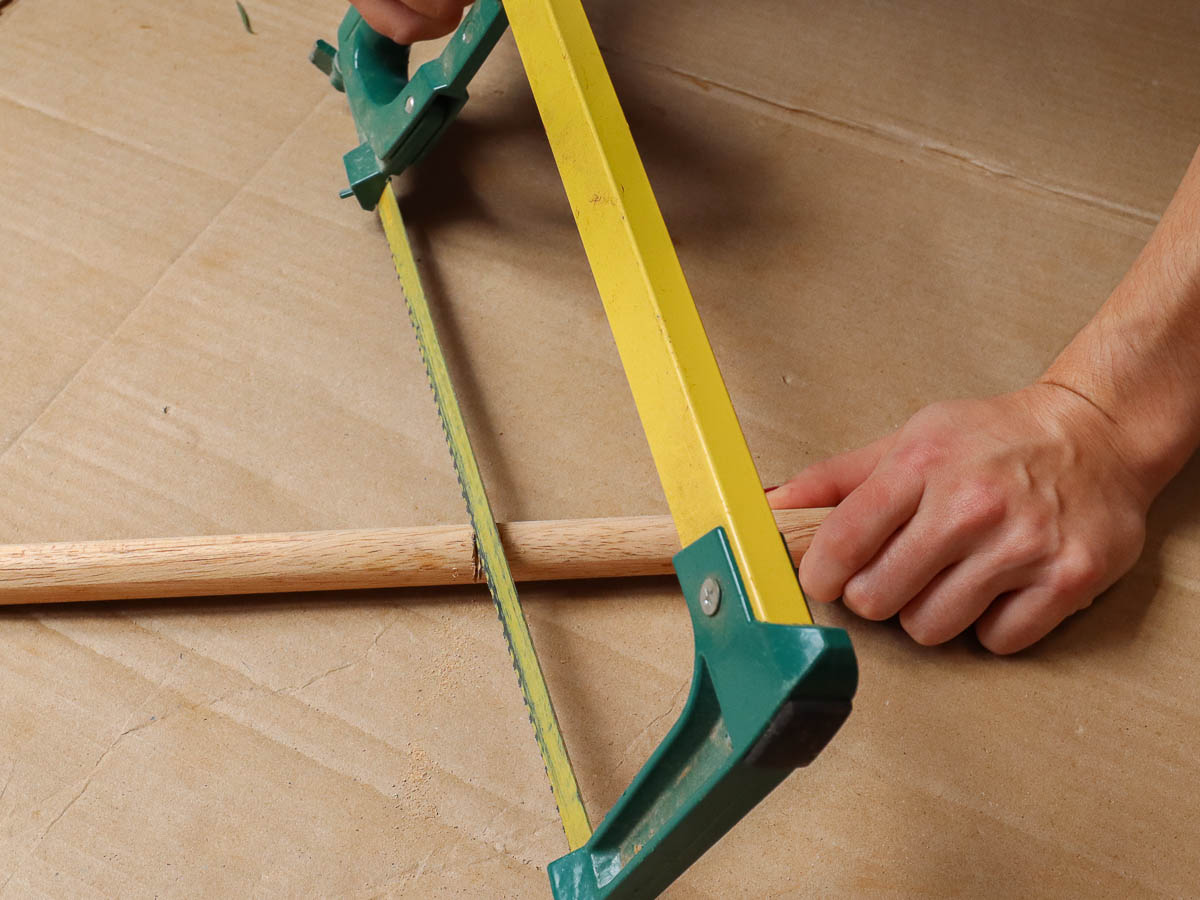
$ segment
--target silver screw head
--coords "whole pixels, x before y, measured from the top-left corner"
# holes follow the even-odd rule
[[[702,582],[699,593],[699,601],[702,611],[709,616],[714,616],[720,607],[721,591],[720,585],[715,577],[709,576]]]
[[[411,96],[406,99],[404,107],[406,113],[412,113],[414,106],[414,98]]]

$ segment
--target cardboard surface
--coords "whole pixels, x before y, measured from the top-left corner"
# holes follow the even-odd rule
[[[246,2],[256,34],[246,34],[234,6],[18,0],[0,11],[0,542],[461,522],[460,500],[378,225],[336,194],[354,132],[343,102],[304,58],[312,39],[335,32],[337,4]],[[1200,14],[1191,2],[798,3],[588,5],[765,483],[884,432],[933,399],[1011,389],[1034,376],[1099,304],[1141,246],[1200,138]],[[497,623],[485,593],[467,589],[0,611],[0,896],[545,896],[544,864],[566,850]],[[1190,896],[1198,883],[1200,470],[1194,461],[1155,506],[1144,558],[1111,592],[1028,654],[996,660],[965,639],[931,651],[894,629],[822,607],[818,620],[850,628],[863,674],[854,716],[816,764],[792,777],[677,884],[671,897],[930,896]],[[402,192],[498,516],[515,519],[663,512],[653,467],[510,38],[481,71],[465,115]],[[593,819],[613,803],[683,705],[692,659],[686,613],[671,582],[549,586],[524,590],[529,618]]]

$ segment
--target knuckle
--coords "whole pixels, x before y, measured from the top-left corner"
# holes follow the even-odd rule
[[[825,603],[829,603],[836,599],[836,588],[831,588],[825,580],[808,572],[802,564],[799,574],[802,592],[808,600]]]
[[[822,568],[828,571],[851,572],[857,559],[853,534],[847,531],[839,520],[828,522],[824,540],[818,545],[815,538],[812,549],[818,550]]]
[[[852,579],[843,590],[842,598],[845,605],[862,618],[875,621],[881,621],[890,617],[894,611],[882,595]]]
[[[960,605],[953,596],[949,596],[941,588],[930,594],[925,594],[923,602],[907,604],[899,613],[899,622],[906,633],[918,644],[929,647],[945,643],[958,635],[968,623],[962,621]]]
[[[451,31],[461,16],[463,4],[454,2],[454,0],[405,0],[404,4],[411,12],[430,20],[435,24],[438,30]]]
[[[940,433],[948,427],[953,427],[952,402],[943,401],[929,404],[919,410],[910,418],[908,427],[926,433]]]
[[[453,0],[435,0],[432,4],[434,11],[434,17],[441,21],[445,21],[452,20],[457,21],[461,15],[464,4],[456,2]]]
[[[825,589],[820,585],[811,585],[807,583],[802,583],[801,588],[804,598],[808,602],[813,602],[825,604],[831,603],[837,599],[836,595],[831,591]]]
[[[904,629],[915,642],[923,646],[934,646],[945,642],[950,636],[945,633],[945,629],[930,621],[920,619],[913,621],[906,621],[902,615],[901,624]]]
[[[984,648],[996,655],[1010,655],[1024,648],[1025,644],[1018,640],[1016,636],[1009,633],[976,628],[977,637]]]
[[[443,0],[407,0],[408,4],[422,14],[432,18],[442,19],[446,16],[448,9],[448,4]]]
[[[1121,550],[1121,555],[1128,559],[1129,566],[1140,556],[1145,544],[1147,529],[1145,516],[1132,511],[1119,522],[1115,530],[1115,539]]]
[[[805,595],[811,599],[821,602],[831,602],[837,598],[841,582],[838,578],[839,567],[831,561],[815,543],[813,547],[804,555],[801,561],[798,574]]]
[[[963,486],[959,491],[955,503],[955,518],[957,527],[961,530],[975,532],[986,530],[999,524],[1005,517],[1008,511],[1008,496],[1000,485],[984,479],[977,479]]]
[[[891,516],[901,507],[907,504],[913,492],[911,478],[894,471],[882,477],[876,476],[863,483],[855,492],[854,502],[840,526],[845,529],[844,533],[860,542],[872,533],[872,527],[880,524]]]
[[[1101,586],[1107,572],[1107,564],[1102,554],[1088,546],[1077,546],[1065,550],[1057,563],[1051,578],[1051,591],[1057,598],[1085,595],[1088,603]]]
[[[1046,523],[1036,518],[1024,517],[1014,522],[1005,539],[1002,551],[1002,560],[1009,567],[1025,566],[1036,561],[1044,556],[1054,543],[1052,531]]]
[[[894,461],[902,467],[922,475],[939,467],[944,460],[946,455],[945,448],[942,442],[932,437],[927,437],[911,440],[896,448],[893,454]]]

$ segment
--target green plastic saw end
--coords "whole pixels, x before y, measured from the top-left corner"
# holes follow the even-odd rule
[[[602,898],[650,898],[662,891],[796,768],[810,764],[847,718],[857,683],[857,665],[848,635],[840,628],[767,624],[754,619],[725,532],[719,527],[675,555],[674,564],[692,615],[696,652],[691,692],[680,718],[585,846],[551,863],[549,877],[556,900],[598,900]]]

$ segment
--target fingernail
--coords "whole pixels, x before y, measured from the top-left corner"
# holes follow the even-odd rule
[[[770,486],[764,488],[764,493],[768,494],[774,491],[781,486],[778,484]]]

